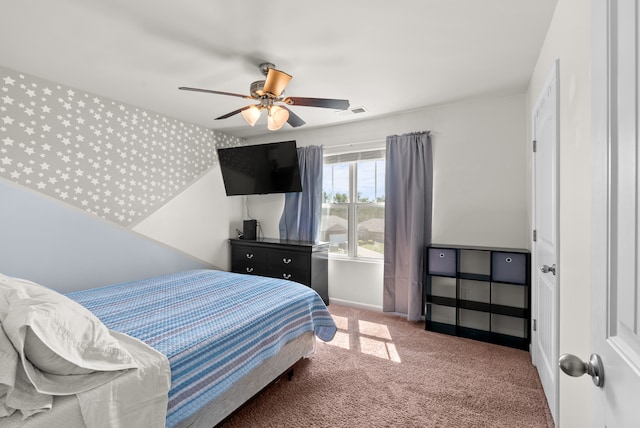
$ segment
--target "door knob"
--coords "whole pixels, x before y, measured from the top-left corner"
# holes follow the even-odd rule
[[[579,377],[586,373],[590,375],[594,384],[599,387],[602,387],[604,383],[604,368],[600,356],[596,354],[592,354],[588,362],[584,362],[574,355],[570,354],[562,354],[559,359],[559,365],[563,372],[574,377]]]
[[[550,272],[554,275],[556,275],[556,266],[554,263],[551,267],[547,265],[544,265],[540,266],[540,270],[542,273],[546,273]]]

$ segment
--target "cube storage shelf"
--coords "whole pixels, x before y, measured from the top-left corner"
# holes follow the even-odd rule
[[[433,244],[427,247],[427,272],[424,290],[425,320],[425,329],[432,331],[484,341],[525,350],[529,350],[530,340],[530,294],[531,260],[529,251],[521,249],[442,245]]]

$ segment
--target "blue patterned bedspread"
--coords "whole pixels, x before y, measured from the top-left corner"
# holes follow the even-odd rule
[[[286,343],[308,331],[313,331],[323,341],[331,341],[336,331],[336,325],[319,295],[309,287],[285,280],[237,274],[213,270],[195,270],[66,294],[72,299],[89,309],[110,329],[124,333],[139,339],[166,355],[170,363],[172,380],[167,417],[167,426],[171,427],[194,414],[204,405],[225,391],[236,381],[279,351]]]

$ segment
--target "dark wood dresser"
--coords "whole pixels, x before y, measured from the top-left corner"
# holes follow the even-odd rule
[[[231,249],[231,272],[265,276],[290,280],[309,286],[319,294],[325,303],[329,305],[328,286],[328,243],[301,241],[284,240],[269,238],[263,238],[256,240],[230,239]]]

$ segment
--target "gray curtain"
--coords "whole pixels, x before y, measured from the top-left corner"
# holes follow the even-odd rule
[[[387,137],[386,142],[385,223],[383,311],[407,314],[408,321],[420,320],[422,313],[422,291],[425,266],[424,248],[431,242],[432,202],[432,183],[433,182],[431,140],[429,132],[422,132]]]
[[[302,187],[302,192],[286,193],[284,210],[279,223],[280,239],[307,241],[315,241],[321,223],[323,154],[322,147],[318,146],[298,147],[297,151]]]

